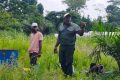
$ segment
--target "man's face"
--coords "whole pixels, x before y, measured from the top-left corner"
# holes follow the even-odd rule
[[[37,26],[32,26],[32,28],[31,28],[33,33],[36,33],[37,31]]]
[[[70,23],[71,21],[71,17],[70,16],[66,16],[64,19],[64,23]]]

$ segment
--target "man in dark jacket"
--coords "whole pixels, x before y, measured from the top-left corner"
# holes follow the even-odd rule
[[[78,35],[82,36],[84,32],[84,26],[79,27],[78,25],[72,22],[71,21],[71,15],[68,13],[67,12],[64,16],[64,18],[63,23],[61,23],[58,30],[59,30],[58,38],[56,44],[54,48],[54,53],[57,53],[57,48],[60,44],[59,51],[59,61],[61,65],[61,67],[65,75],[69,75],[72,76],[73,72],[72,64],[73,62],[73,56],[75,48],[76,34],[80,34]]]

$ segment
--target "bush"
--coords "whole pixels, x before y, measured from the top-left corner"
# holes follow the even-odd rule
[[[0,29],[3,30],[10,30],[15,29],[16,30],[20,30],[21,26],[20,28],[21,25],[18,19],[12,17],[12,14],[9,13],[3,10],[0,10]]]

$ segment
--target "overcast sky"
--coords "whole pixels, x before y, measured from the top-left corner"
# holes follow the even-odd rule
[[[90,15],[91,18],[98,18],[96,17],[101,16],[105,17],[106,15],[105,8],[106,8],[108,4],[107,3],[108,0],[90,0],[86,2],[86,6],[87,6],[83,11],[82,9],[81,14],[85,16]],[[62,0],[38,0],[38,2],[43,4],[44,8],[44,12],[46,13],[48,11],[61,11],[66,9],[67,7],[67,5],[62,3]]]

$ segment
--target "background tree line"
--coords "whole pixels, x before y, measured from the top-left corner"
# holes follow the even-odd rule
[[[78,13],[78,9],[84,6],[75,6],[75,4],[70,4],[69,6],[69,3],[72,3],[68,0],[63,0],[63,4],[64,3],[68,4],[69,8],[65,11],[56,12],[54,11],[49,12],[46,16],[43,16],[44,8],[42,4],[40,2],[38,5],[37,0],[0,0],[0,30],[15,30],[24,32],[28,34],[30,33],[30,26],[32,22],[37,22],[40,26],[41,31],[45,34],[50,34],[48,33],[56,32],[57,28],[58,27],[60,22],[62,22],[63,15],[67,12],[70,12],[73,17],[73,22],[77,23],[78,25],[82,19],[85,21],[91,22],[90,21],[89,17],[88,19],[84,17],[80,17],[82,16]],[[81,0],[77,0],[80,1],[80,3],[78,4],[84,5],[85,3],[81,2]]]
[[[63,0],[63,3],[68,5],[68,8],[64,11],[57,12],[55,11],[48,12],[46,16],[42,15],[44,14],[44,8],[42,4],[40,2],[38,5],[37,0],[0,0],[0,30],[15,30],[24,32],[28,34],[30,33],[30,26],[32,22],[37,22],[40,26],[41,31],[45,34],[47,34],[51,33],[56,32],[57,29],[59,25],[59,23],[61,23],[63,19],[63,15],[67,12],[71,13],[72,17],[72,21],[79,25],[81,21],[87,22],[86,23],[86,31],[91,31],[93,26],[95,22],[100,20],[100,18],[99,18],[96,20],[92,21],[91,22],[89,14],[87,18],[83,16],[81,16],[80,11],[81,8],[85,8],[84,7],[86,3],[86,0]],[[119,18],[120,13],[120,9],[119,7],[120,1],[118,0],[110,0],[109,3],[111,3],[106,9],[107,15],[108,13],[107,17],[108,21],[106,22],[102,22],[105,24],[109,24],[114,27],[118,26],[120,25],[119,20],[120,22],[120,16]]]

